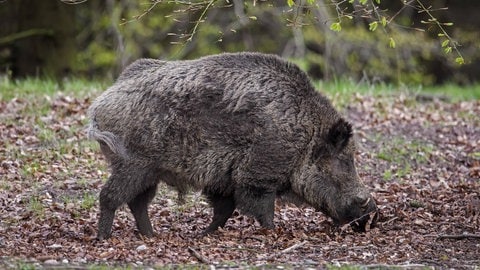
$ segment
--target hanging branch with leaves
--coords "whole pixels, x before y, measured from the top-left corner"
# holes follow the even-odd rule
[[[439,30],[437,35],[441,42],[441,46],[445,54],[449,54],[453,52],[456,54],[455,62],[459,64],[464,64],[465,60],[459,49],[460,44],[454,40],[452,36],[447,32],[446,27],[452,26],[453,22],[441,22],[434,16],[433,12],[440,9],[435,9],[431,6],[427,6],[420,0],[405,0],[397,11],[385,10],[380,7],[381,0],[327,0],[308,0],[302,1],[286,0],[286,5],[290,8],[287,12],[297,12],[302,9],[305,10],[317,8],[321,5],[329,8],[334,14],[333,18],[329,25],[330,30],[340,32],[346,20],[351,22],[355,17],[368,21],[368,29],[372,32],[382,29],[387,37],[388,46],[392,48],[397,47],[392,29],[405,28],[412,30],[425,32],[422,28],[406,26],[396,23],[399,16],[408,8],[415,10],[418,14],[425,13],[428,19],[419,21],[422,24],[432,26]],[[217,8],[215,4],[216,0],[188,1],[173,0],[174,1],[155,0],[150,3],[150,7],[132,20],[138,20],[151,11],[156,6],[163,3],[174,4],[186,7],[180,10],[186,12],[193,8],[201,11],[200,17],[195,21],[191,32],[182,36],[186,37],[185,42],[192,41],[200,25],[204,20],[208,11],[213,8]],[[231,0],[225,0],[224,7],[232,7]],[[253,6],[257,5],[257,1],[252,0]],[[290,25],[297,27],[296,23]],[[439,10],[444,10],[448,8],[443,8]]]
[[[438,37],[442,39],[441,43],[444,53],[450,54],[453,50],[456,54],[455,62],[459,64],[464,64],[465,60],[459,49],[459,45],[446,30],[446,27],[453,26],[453,22],[440,22],[433,14],[433,10],[432,6],[427,6],[423,4],[421,0],[402,1],[402,6],[394,15],[388,15],[387,11],[380,9],[381,0],[329,0],[334,7],[337,17],[335,21],[329,24],[332,31],[339,32],[342,30],[342,20],[345,19],[351,20],[356,17],[363,18],[370,21],[368,25],[370,31],[376,31],[380,25],[383,30],[388,36],[388,43],[390,48],[395,48],[396,44],[395,40],[388,29],[399,25],[395,23],[395,19],[407,8],[411,8],[417,11],[417,13],[425,13],[429,19],[420,21],[422,24],[435,26],[439,30]],[[350,11],[343,7],[347,1],[349,5],[354,6],[354,11]],[[407,27],[417,31],[425,31],[424,29]],[[293,1],[289,0],[286,2],[290,5]],[[443,11],[448,8],[442,8]]]

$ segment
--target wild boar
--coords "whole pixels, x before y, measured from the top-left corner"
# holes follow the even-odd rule
[[[276,56],[257,53],[226,53],[185,61],[164,61],[141,58],[126,68],[114,84],[96,99],[89,109],[89,137],[98,141],[111,169],[111,175],[100,192],[100,213],[97,238],[109,238],[116,209],[126,202],[133,214],[139,232],[148,237],[154,234],[146,208],[155,196],[158,182],[162,181],[178,190],[181,195],[190,189],[201,190],[213,208],[213,219],[204,232],[209,233],[224,225],[235,209],[252,216],[264,227],[273,228],[275,198],[280,196],[295,197],[328,215],[337,225],[355,221],[355,229],[364,230],[370,214],[377,209],[374,199],[359,179],[354,163],[355,145],[352,135],[352,126],[336,111],[327,98],[315,90],[306,74],[295,65]]]

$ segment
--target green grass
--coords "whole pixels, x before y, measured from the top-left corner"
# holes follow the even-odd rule
[[[86,192],[83,196],[81,200],[81,205],[79,206],[83,209],[88,210],[94,207],[97,201],[97,197],[95,194]]]
[[[346,102],[353,98],[353,94],[358,93],[364,95],[386,95],[400,93],[405,93],[418,95],[425,94],[442,97],[446,97],[453,100],[480,100],[480,84],[476,84],[467,86],[461,86],[453,84],[448,84],[436,86],[415,86],[397,85],[382,83],[369,83],[363,82],[359,83],[349,79],[335,79],[330,81],[325,81],[319,80],[314,82],[314,86],[319,90],[333,99],[339,99]],[[10,100],[14,98],[22,98],[34,96],[40,97],[51,96],[61,93],[81,97],[88,96],[93,93],[98,93],[107,88],[112,83],[105,81],[92,81],[84,79],[66,79],[59,82],[48,78],[38,78],[12,79],[6,76],[0,77],[0,100]]]
[[[445,98],[448,100],[456,101],[461,100],[480,100],[480,84],[476,84],[467,86],[462,86],[451,84],[423,87],[425,86],[415,86],[397,85],[382,83],[360,83],[347,79],[336,79],[329,81],[315,81],[314,85],[317,89],[331,98],[335,104],[341,106],[350,101],[354,98],[354,94],[357,93],[364,95],[381,96],[397,94],[401,93],[414,96],[425,95],[433,98],[434,97]]]
[[[452,98],[454,100],[480,100],[480,84],[478,83],[473,85],[465,86],[459,86],[455,84],[451,84],[447,83],[447,84],[437,86],[419,87],[417,89],[413,89],[417,92],[421,92],[442,95]]]
[[[66,79],[62,81],[57,81],[47,78],[40,78],[34,77],[22,79],[12,79],[6,76],[0,77],[0,100],[10,100],[14,98],[44,97],[51,97],[61,93],[78,97],[83,97],[87,96],[91,93],[99,92],[103,89],[105,89],[108,84],[107,82],[91,81],[83,79]]]
[[[35,216],[42,217],[44,216],[45,210],[44,206],[40,200],[39,198],[34,196],[30,198],[27,205],[27,209],[35,215]]]
[[[435,147],[431,144],[417,140],[406,140],[400,137],[396,137],[389,140],[388,143],[384,143],[376,155],[379,160],[384,160],[390,164],[394,164],[395,166],[384,171],[383,178],[386,181],[393,180],[394,178],[401,179],[411,173],[413,169],[412,166],[417,167],[427,163],[430,159],[435,151]]]

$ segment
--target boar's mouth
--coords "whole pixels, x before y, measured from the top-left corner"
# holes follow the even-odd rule
[[[346,224],[350,225],[354,232],[366,232],[368,226],[370,229],[375,227],[379,217],[378,209],[374,200],[370,196],[370,199],[366,201],[365,205],[357,206],[350,206],[348,210],[343,213],[345,215],[330,215],[337,226],[342,226]]]
[[[375,227],[378,220],[378,215],[379,215],[377,206],[373,199],[373,198],[370,197],[362,207],[362,208],[366,210],[358,217],[349,222],[352,228],[355,232],[365,232],[367,228],[368,224],[370,229]]]
[[[354,220],[349,223],[351,226],[354,232],[366,232],[367,226],[368,224],[370,229],[375,227],[378,220],[378,211],[376,210],[371,212],[367,213],[360,217]]]

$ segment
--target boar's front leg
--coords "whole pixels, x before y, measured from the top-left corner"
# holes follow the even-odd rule
[[[245,186],[243,187],[238,187],[235,192],[235,199],[237,207],[243,212],[247,214],[252,215],[264,228],[273,229],[274,225],[273,220],[274,216],[275,192],[264,188],[252,186]]]
[[[153,199],[156,193],[157,185],[154,185],[142,193],[138,194],[135,198],[127,203],[135,219],[137,228],[141,234],[147,237],[152,237],[154,233],[148,214],[148,205]]]
[[[217,227],[223,227],[228,219],[232,214],[235,208],[234,196],[225,196],[218,194],[210,193],[206,192],[205,194],[210,203],[213,208],[214,215],[212,221],[209,226],[205,229],[204,234],[207,234],[213,232],[219,228]]]

